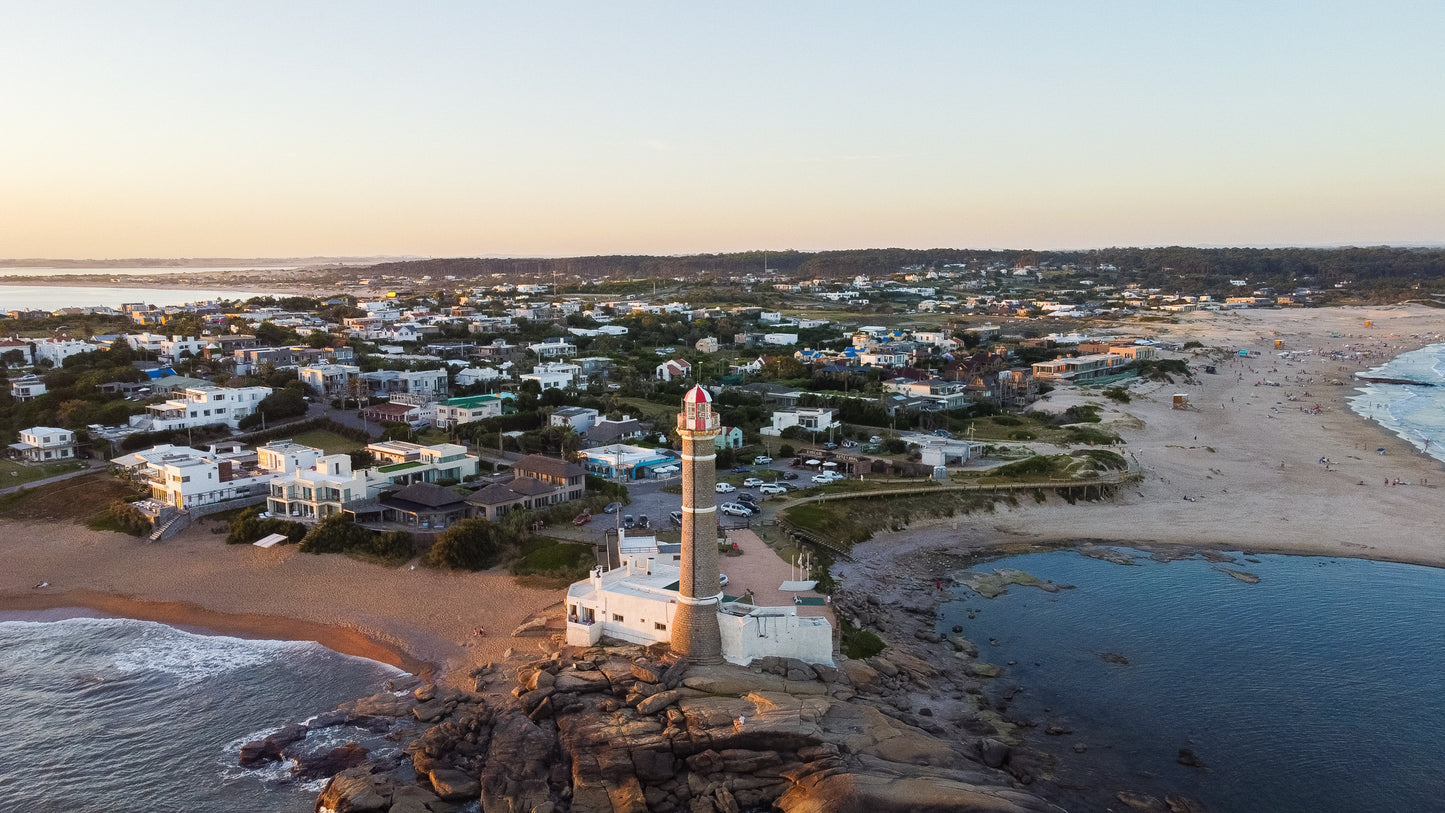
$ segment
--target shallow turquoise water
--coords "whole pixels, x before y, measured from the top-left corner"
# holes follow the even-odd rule
[[[1138,566],[1120,566],[1061,550],[998,560],[975,569],[1017,568],[1075,589],[1052,594],[1017,586],[991,602],[962,587],[944,608],[940,632],[959,624],[980,648],[980,659],[1000,664],[1016,661],[991,691],[1022,685],[1009,714],[1072,728],[1072,734],[1056,738],[1061,783],[1186,794],[1215,811],[1431,811],[1445,809],[1445,631],[1445,570],[1360,560],[1255,555],[1226,566],[1258,574],[1260,584],[1242,583],[1200,559],[1157,564],[1139,553]],[[1190,748],[1207,764],[1204,770],[1177,765],[1178,749]],[[1100,654],[1122,654],[1128,664],[1109,663]],[[1072,754],[1075,741],[1088,745],[1088,755]]]

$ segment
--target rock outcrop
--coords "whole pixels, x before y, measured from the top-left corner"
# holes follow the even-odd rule
[[[771,657],[746,668],[730,665],[698,667],[668,666],[636,646],[557,654],[516,668],[502,687],[499,674],[481,675],[478,683],[493,691],[490,698],[427,686],[408,696],[372,697],[338,710],[343,719],[364,720],[385,709],[399,725],[410,725],[435,711],[441,716],[416,734],[404,750],[411,761],[392,771],[381,765],[361,765],[338,773],[318,799],[317,811],[439,811],[453,803],[478,800],[487,813],[645,813],[652,811],[727,813],[772,806],[787,813],[926,811],[991,811],[995,813],[1041,813],[1058,810],[1024,790],[1012,775],[996,769],[1009,755],[1002,742],[961,749],[913,724],[918,720],[883,693],[889,683],[936,680],[939,673],[925,661],[900,652],[862,662],[844,661],[836,668]]]

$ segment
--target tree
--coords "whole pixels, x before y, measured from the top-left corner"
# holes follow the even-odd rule
[[[255,335],[260,346],[283,346],[292,344],[297,340],[298,336],[294,330],[278,325],[269,321],[263,321],[256,326]]]
[[[438,536],[435,542],[423,558],[427,566],[457,569],[480,570],[492,567],[498,561],[501,551],[496,525],[484,519],[464,519],[457,522]]]

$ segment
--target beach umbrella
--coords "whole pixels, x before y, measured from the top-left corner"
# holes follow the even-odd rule
[[[823,467],[836,467],[838,463],[831,461],[823,463]]]
[[[812,466],[816,466],[820,464],[820,461],[816,459],[810,459],[805,461],[805,465]]]

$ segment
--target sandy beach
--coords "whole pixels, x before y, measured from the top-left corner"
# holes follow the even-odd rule
[[[1114,502],[1070,505],[1058,500],[949,519],[878,537],[861,547],[852,587],[903,555],[932,548],[954,553],[1060,544],[1089,539],[1144,545],[1175,545],[1368,558],[1445,566],[1445,549],[1437,531],[1445,517],[1436,489],[1445,484],[1441,463],[1351,412],[1345,400],[1357,392],[1349,376],[1434,341],[1445,329],[1445,312],[1416,306],[1185,314],[1177,324],[1146,324],[1136,333],[1176,341],[1199,341],[1207,348],[1257,350],[1259,358],[1212,358],[1198,350],[1191,364],[1216,364],[1217,374],[1198,374],[1195,384],[1135,382],[1128,405],[1063,387],[1037,406],[1056,411],[1081,402],[1101,404],[1105,423],[1123,436],[1145,475],[1141,483],[1124,488]],[[525,588],[503,570],[472,574],[384,568],[339,556],[302,555],[293,547],[226,546],[204,521],[164,545],[67,524],[9,523],[0,533],[0,618],[5,612],[73,607],[250,637],[315,640],[337,650],[460,681],[473,665],[503,660],[504,651],[541,652],[547,637],[510,637],[511,630],[541,613],[560,617],[561,590]],[[1288,362],[1276,356],[1275,340],[1289,350],[1369,350],[1369,358],[1335,362],[1316,354]],[[1173,409],[1172,394],[1188,392],[1191,409]],[[1255,386],[1264,378],[1282,386]]]
[[[1438,530],[1445,518],[1438,489],[1445,484],[1445,465],[1352,411],[1346,402],[1364,384],[1350,379],[1404,352],[1443,341],[1445,312],[1423,306],[1199,312],[1182,315],[1178,324],[1144,324],[1130,334],[1178,342],[1198,341],[1206,348],[1259,351],[1258,358],[1191,351],[1190,364],[1200,371],[1193,384],[1135,381],[1128,405],[1066,386],[1051,393],[1035,407],[1056,412],[1078,403],[1100,404],[1104,423],[1127,442],[1120,450],[1139,462],[1144,481],[1121,489],[1114,502],[1068,504],[1054,497],[1042,506],[1025,499],[1015,508],[1000,506],[995,514],[956,517],[898,533],[880,534],[858,553],[887,560],[918,549],[946,548],[953,552],[1059,544],[1086,539],[1148,545],[1176,545],[1314,555],[1349,556],[1445,567],[1445,547]],[[1348,350],[1368,352],[1366,359],[1334,361],[1326,356]],[[1174,393],[1188,394],[1189,409],[1173,408]],[[1292,361],[1275,355],[1284,350],[1313,352]],[[1216,375],[1202,372],[1205,364],[1216,365]],[[1256,385],[1268,379],[1281,386]]]
[[[0,533],[0,556],[8,563],[0,574],[0,613],[80,606],[104,613],[249,638],[313,640],[338,651],[383,661],[411,671],[461,680],[473,665],[502,660],[507,649],[537,653],[544,637],[511,638],[510,632],[537,613],[560,609],[561,591],[524,588],[506,571],[471,573],[373,566],[341,555],[306,555],[289,546],[268,549],[228,545],[203,522],[163,544],[70,524],[7,524]],[[480,626],[487,635],[474,635]]]

